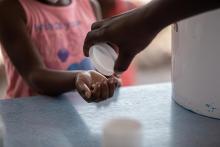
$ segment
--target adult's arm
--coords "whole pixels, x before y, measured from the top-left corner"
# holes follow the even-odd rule
[[[119,50],[119,56],[115,64],[115,72],[122,72],[126,70],[134,57],[140,52],[148,46],[153,39],[162,29],[171,24],[178,21],[201,13],[220,8],[220,1],[218,0],[202,1],[204,0],[154,0],[144,6],[123,14],[94,23],[92,27],[92,31],[88,33],[84,45],[84,52],[86,56],[88,56],[89,48],[94,44],[100,42],[109,42],[116,45]]]

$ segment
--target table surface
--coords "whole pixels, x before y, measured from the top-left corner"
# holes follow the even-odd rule
[[[113,99],[97,104],[88,104],[81,99],[77,93],[69,93],[61,96],[56,99],[48,97],[41,96],[11,100],[0,100],[0,115],[2,120],[4,139],[4,147],[100,147],[102,130],[104,124],[111,119],[121,117],[127,117],[137,119],[143,124],[144,132],[144,147],[206,147],[210,146],[215,147],[220,146],[220,120],[204,117],[186,110],[171,100],[171,83],[166,83],[164,84],[159,84],[133,87],[120,89]]]

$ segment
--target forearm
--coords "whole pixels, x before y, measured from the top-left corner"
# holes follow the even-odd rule
[[[61,94],[65,92],[71,91],[75,89],[75,81],[78,71],[70,72],[72,71],[61,71],[46,69],[42,68],[44,69],[38,69],[32,72],[31,73],[28,77],[29,78],[26,78],[28,82],[30,87],[35,91],[41,94],[43,94],[53,96]]]
[[[90,0],[91,5],[93,9],[93,11],[96,17],[97,21],[100,21],[102,18],[102,12],[99,2],[96,0]]]
[[[144,5],[145,13],[145,23],[149,23],[149,20],[154,23],[155,26],[161,27],[161,29],[173,23],[198,14],[212,10],[219,8],[220,8],[220,1],[218,0],[205,1],[201,0],[155,0],[153,1],[145,6]]]

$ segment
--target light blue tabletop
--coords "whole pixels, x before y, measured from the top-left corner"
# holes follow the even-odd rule
[[[103,126],[108,120],[119,117],[127,117],[139,120],[144,126],[144,147],[216,147],[220,146],[220,120],[213,119],[201,116],[184,109],[171,100],[171,84],[167,83],[163,84],[150,85],[126,88],[121,88],[114,98],[108,101],[98,104],[88,104],[81,99],[77,93],[68,93],[57,98],[53,98],[42,96],[10,100],[0,100],[0,115],[2,120],[3,130],[4,147],[100,147],[102,128]]]

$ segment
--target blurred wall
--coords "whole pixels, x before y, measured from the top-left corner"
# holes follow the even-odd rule
[[[140,70],[141,69],[148,69],[151,67],[155,67],[162,66],[165,64],[171,64],[171,27],[167,27],[158,34],[157,36],[148,47],[137,56],[136,62]]]
[[[128,0],[130,1],[142,3],[147,3],[151,1],[152,0]]]

